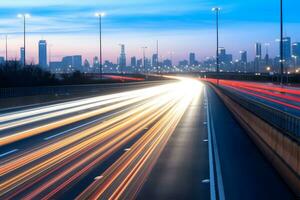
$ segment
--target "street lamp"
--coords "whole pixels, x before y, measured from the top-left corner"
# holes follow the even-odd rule
[[[104,15],[106,14],[102,12],[99,12],[95,13],[95,16],[98,17],[99,21],[99,59],[100,63],[98,64],[100,64],[99,69],[100,67],[99,71],[100,69],[100,79],[102,79],[102,17],[106,16]]]
[[[281,71],[280,69],[281,75],[281,84],[283,84],[283,79],[284,67],[283,48],[283,0],[280,0],[280,61]]]
[[[30,14],[26,13],[24,14],[18,14],[17,16],[18,18],[22,18],[23,20],[23,38],[24,42],[23,40],[24,44],[23,43],[24,52],[23,65],[25,68],[26,64],[26,19],[29,18],[30,18]]]
[[[216,35],[217,39],[216,37],[217,41],[216,55],[217,67],[217,75],[219,75],[219,13],[221,9],[218,7],[214,7],[216,8],[212,8],[212,11],[216,13]]]

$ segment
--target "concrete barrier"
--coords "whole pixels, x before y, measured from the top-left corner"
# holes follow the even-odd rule
[[[282,133],[254,114],[241,106],[233,100],[224,94],[215,85],[211,85],[214,90],[223,101],[228,108],[244,128],[255,143],[267,158],[277,170],[282,177],[294,192],[296,197],[300,199],[300,149],[299,142],[294,140],[286,135]]]

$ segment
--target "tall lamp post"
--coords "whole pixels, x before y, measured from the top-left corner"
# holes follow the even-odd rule
[[[26,64],[26,19],[30,17],[30,14],[26,14],[28,13],[24,14],[18,14],[18,18],[22,18],[23,20],[23,42],[24,44],[23,43],[24,52],[23,65],[25,68]]]
[[[102,12],[98,12],[94,14],[96,15],[94,16],[98,17],[99,21],[99,65],[100,75],[100,79],[102,79],[102,73],[103,75],[102,68],[102,17],[106,16],[104,15],[106,14]]]
[[[217,71],[217,76],[219,76],[219,13],[221,9],[218,7],[216,7],[211,10],[216,13],[216,44],[217,42],[216,46],[217,44],[216,51],[216,62],[217,66],[216,73]]]
[[[284,54],[283,50],[284,52],[283,45],[283,0],[280,0],[280,67],[281,79],[280,83],[283,84],[283,80],[284,68]]]

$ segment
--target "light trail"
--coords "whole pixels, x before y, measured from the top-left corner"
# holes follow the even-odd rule
[[[80,114],[63,119],[56,121],[40,126],[26,130],[7,135],[1,136],[0,139],[0,147],[29,137],[51,130],[73,123],[102,114],[108,112],[124,107],[128,106],[135,103],[148,99],[157,95],[162,94],[169,90],[171,91],[176,88],[176,84],[168,84],[168,85],[142,90],[136,91],[135,98],[132,96],[127,96],[127,99],[115,104],[101,108],[96,109],[85,113]],[[110,104],[115,102],[113,100]],[[52,116],[49,114],[47,114],[47,116]],[[27,121],[31,121],[30,119]]]
[[[221,86],[226,89],[231,90],[238,92],[242,95],[245,94],[258,99],[259,100],[264,100],[264,101],[273,103],[288,108],[295,110],[300,110],[300,90],[296,88],[293,89],[281,87],[274,85],[269,85],[261,83],[245,82],[239,81],[219,80],[219,86]],[[210,82],[214,84],[217,84],[217,79],[200,79],[202,80]]]
[[[112,198],[135,196],[146,178],[190,103],[201,93],[201,82],[185,79],[179,82],[144,90],[132,91],[134,97],[127,95],[123,96],[124,100],[112,104],[92,111],[88,111],[62,119],[21,132],[13,133],[11,137],[1,144],[10,144],[56,128],[98,115],[102,113],[115,112],[109,119],[100,123],[96,123],[82,130],[76,131],[72,134],[60,135],[51,140],[45,140],[40,144],[35,145],[30,149],[23,151],[18,151],[4,159],[0,159],[1,166],[0,171],[1,180],[0,187],[0,199],[55,199],[75,185],[92,171],[113,155],[131,141],[138,140],[131,146],[129,151],[123,151],[122,155],[97,179],[79,196],[100,196],[104,193]],[[119,113],[117,109],[131,106],[131,105],[139,104],[129,110]],[[58,111],[50,107],[54,113]],[[98,185],[99,181],[106,184]],[[100,188],[105,188],[102,193]],[[72,106],[65,109],[73,109]],[[43,115],[43,111],[38,114]]]

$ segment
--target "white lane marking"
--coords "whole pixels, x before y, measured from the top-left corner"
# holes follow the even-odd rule
[[[131,108],[126,108],[126,109],[119,111],[103,117],[86,123],[75,127],[62,132],[48,137],[44,138],[44,140],[48,140],[52,139],[56,137],[64,134],[77,129],[88,125],[94,123],[98,121],[102,121],[112,116],[125,111],[130,109]]]
[[[98,176],[93,179],[95,180],[99,180],[103,178],[103,176]]]
[[[208,133],[208,137],[209,145],[208,143],[209,155],[209,176],[211,181],[210,182],[210,188],[211,200],[216,200],[216,189],[215,185],[214,170],[214,165],[212,151],[211,133],[210,118],[208,107],[206,107],[206,112],[207,116],[206,117],[209,125],[207,127]],[[207,93],[205,88],[205,102],[207,102]]]
[[[214,158],[214,159],[216,166],[216,174],[218,187],[218,191],[219,199],[221,200],[225,200],[225,196],[223,182],[221,170],[220,159],[219,160],[218,145],[217,147],[215,132],[213,120],[211,120],[210,109],[210,105],[208,102],[207,114],[208,122],[209,126],[208,124],[209,135],[210,151],[211,157],[212,155],[212,149],[213,147]],[[205,89],[206,95],[206,99],[207,97],[207,92]],[[214,195],[214,200],[216,197],[214,193]],[[214,189],[215,187],[215,182],[214,184]],[[213,157],[211,158],[212,159]],[[213,164],[213,161],[212,162]]]
[[[12,150],[2,154],[0,154],[0,158],[1,158],[10,154],[17,152],[19,149],[14,149]]]
[[[202,180],[202,183],[209,183],[211,181],[209,179],[206,179]]]

